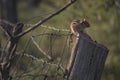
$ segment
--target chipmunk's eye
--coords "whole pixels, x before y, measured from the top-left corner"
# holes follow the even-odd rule
[[[83,21],[82,24],[83,25],[86,27],[90,27],[89,23],[87,21]]]

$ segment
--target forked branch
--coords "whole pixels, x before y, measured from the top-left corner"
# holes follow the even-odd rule
[[[44,18],[44,19],[39,21],[39,22],[35,24],[31,27],[22,32],[16,36],[14,37],[21,37],[31,31],[38,27],[42,24],[44,23],[53,17],[57,15],[63,11],[75,2],[77,0],[70,0],[67,4],[58,10]]]

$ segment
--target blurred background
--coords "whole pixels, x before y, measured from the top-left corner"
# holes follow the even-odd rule
[[[101,80],[120,80],[120,0],[77,0],[74,4],[64,11],[58,15],[43,24],[49,26],[51,26],[60,29],[65,29],[69,30],[69,27],[72,20],[79,19],[84,19],[84,18],[89,22],[91,26],[86,32],[95,40],[99,43],[103,44],[104,45],[109,49],[109,53],[106,61],[105,66]],[[0,18],[4,20],[6,20],[12,23],[23,22],[21,23],[29,24],[33,24],[44,18],[55,11],[64,6],[69,0],[2,0],[4,1],[0,0]],[[40,27],[31,32],[22,38],[19,43],[18,50],[21,50],[25,45],[25,44],[31,35],[35,35],[47,32],[47,33],[50,32],[60,34],[66,34],[69,32],[56,32],[52,30],[47,30],[43,28]],[[59,57],[62,50],[64,49],[60,49],[65,46],[60,44],[62,43],[66,43],[66,38],[64,37],[57,37],[55,43],[53,52],[55,52],[54,57],[55,58]],[[47,37],[45,37],[39,36],[41,37],[37,37],[36,41],[41,45],[44,50],[48,49],[50,39],[47,35]],[[41,56],[35,46],[31,43],[30,43],[28,48],[25,51],[36,56]],[[0,30],[0,43],[1,41],[3,48],[6,42],[4,33]],[[27,63],[27,60],[26,62],[23,60],[21,67],[18,69],[22,69],[24,70],[22,65]],[[26,68],[24,67],[25,69],[30,67],[28,67],[26,64]],[[27,28],[29,27],[25,27],[25,29]]]

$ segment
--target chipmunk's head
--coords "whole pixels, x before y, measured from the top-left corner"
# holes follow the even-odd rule
[[[90,26],[90,24],[84,19],[82,20],[76,20],[72,21],[71,26],[77,27],[81,26],[85,28],[91,27]]]
[[[81,27],[82,25],[85,29],[86,28],[90,27],[90,24],[84,19],[80,21]]]
[[[79,33],[84,32],[84,31],[86,28],[90,27],[89,23],[84,19],[82,20],[76,20],[72,21],[71,26],[70,24],[71,33],[73,33],[75,35],[79,35]]]

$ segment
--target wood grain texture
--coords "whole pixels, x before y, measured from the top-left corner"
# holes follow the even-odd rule
[[[75,42],[75,46],[72,46],[76,48],[73,48],[70,59],[70,62],[73,62],[70,64],[69,62],[68,68],[69,66],[68,70],[69,74],[67,80],[100,80],[101,76],[104,66],[106,58],[108,53],[108,49],[104,46],[94,41],[87,35],[87,37],[82,35],[81,35],[78,40],[78,42]]]

